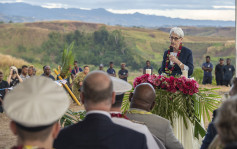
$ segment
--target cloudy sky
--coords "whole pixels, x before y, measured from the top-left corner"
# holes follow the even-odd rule
[[[138,12],[141,13],[151,15],[165,16],[175,18],[179,18],[201,20],[223,20],[230,21],[228,20],[235,21],[235,0],[0,0],[0,2],[5,3],[19,2],[23,2],[34,5],[37,5],[48,8],[78,8],[87,9],[104,8],[109,11],[115,13],[119,13],[123,14],[125,13],[129,14]]]

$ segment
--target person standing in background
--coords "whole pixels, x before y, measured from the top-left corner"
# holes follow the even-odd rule
[[[126,69],[125,68],[126,64],[124,63],[122,63],[121,66],[121,70],[119,70],[118,74],[120,79],[125,80],[123,81],[127,81],[128,74],[128,70]]]
[[[35,67],[31,66],[28,68],[28,73],[29,77],[33,77],[34,76],[34,72],[33,68]]]
[[[210,61],[210,56],[206,56],[206,61],[207,62],[203,63],[202,68],[204,72],[203,80],[202,84],[205,84],[203,85],[208,84],[212,84],[212,74],[213,66],[211,62]]]
[[[110,66],[107,70],[107,73],[111,76],[116,77],[116,72],[113,68],[114,65],[113,62],[110,62]]]
[[[14,87],[19,83],[23,82],[22,78],[20,77],[18,73],[18,69],[14,66],[11,66],[10,69],[10,73],[7,79],[7,81],[10,86],[10,87]]]
[[[20,76],[22,79],[24,81],[29,78],[31,77],[28,75],[28,66],[24,65],[22,67],[22,71]]]
[[[54,81],[55,81],[54,75],[53,77],[51,74],[51,70],[50,66],[45,66],[43,67],[44,71],[44,72],[41,76],[49,77],[50,78]]]
[[[143,69],[143,74],[146,74],[146,70],[149,69],[151,69],[151,74],[153,74],[153,67],[151,65],[149,60],[147,60],[146,63],[146,65]]]
[[[224,85],[224,71],[223,70],[224,66],[224,62],[223,58],[220,58],[219,62],[220,63],[216,65],[215,70],[216,81],[217,85]]]
[[[83,72],[78,73],[75,77],[75,78],[72,83],[72,91],[78,100],[80,98],[80,94],[82,85],[85,78],[89,72],[90,71],[89,66],[84,66],[84,68]]]
[[[101,71],[105,71],[102,69],[104,69],[104,65],[102,64],[99,65],[99,70]]]
[[[3,113],[3,108],[2,107],[4,96],[7,94],[9,86],[8,82],[3,80],[3,78],[4,76],[2,71],[0,71],[0,113]]]
[[[231,65],[231,61],[230,58],[227,58],[227,65],[225,65],[223,69],[224,73],[224,81],[226,86],[230,85],[231,87],[231,79],[233,78],[235,71],[235,69],[233,65]]]
[[[74,67],[71,73],[72,80],[74,80],[75,77],[77,73],[84,71],[81,69],[83,68],[78,67],[78,62],[76,61],[74,61]]]

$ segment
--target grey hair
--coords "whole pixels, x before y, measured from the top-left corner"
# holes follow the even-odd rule
[[[237,131],[236,127],[237,123],[237,96],[233,96],[225,101],[218,110],[217,115],[217,116],[214,122],[216,126],[218,129],[218,133],[220,136],[221,142],[224,144],[226,144],[234,142],[236,139],[237,141]]]
[[[184,37],[184,33],[182,29],[178,27],[173,27],[170,31],[170,35],[174,32],[176,34],[180,37],[183,38]]]

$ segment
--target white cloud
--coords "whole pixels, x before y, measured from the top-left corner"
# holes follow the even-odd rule
[[[63,4],[59,3],[47,3],[40,5],[45,8],[51,8],[49,9],[54,8],[68,8],[68,5]]]
[[[163,16],[174,18],[190,19],[199,20],[215,20],[230,21],[234,21],[235,19],[235,10],[195,10],[177,9],[158,10],[150,9],[134,9],[122,10],[106,9],[109,11],[113,13],[124,14],[132,14],[137,12],[140,13],[148,15],[152,15]]]
[[[218,9],[224,8],[225,9],[235,9],[235,6],[213,6],[213,8]]]

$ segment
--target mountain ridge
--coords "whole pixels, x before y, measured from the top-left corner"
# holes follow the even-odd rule
[[[88,10],[73,8],[67,8],[69,9],[61,8],[46,8],[32,5],[24,3],[0,3],[0,21],[9,22],[9,21],[18,22],[29,22],[42,21],[65,20],[73,20],[86,22],[97,23],[101,23],[109,25],[133,26],[146,27],[154,27],[177,26],[217,26],[215,27],[222,26],[235,26],[235,21],[221,21],[201,20],[181,19],[177,18],[173,18],[162,16],[151,15],[147,15],[139,13],[129,14],[118,14],[112,13],[102,8]]]

